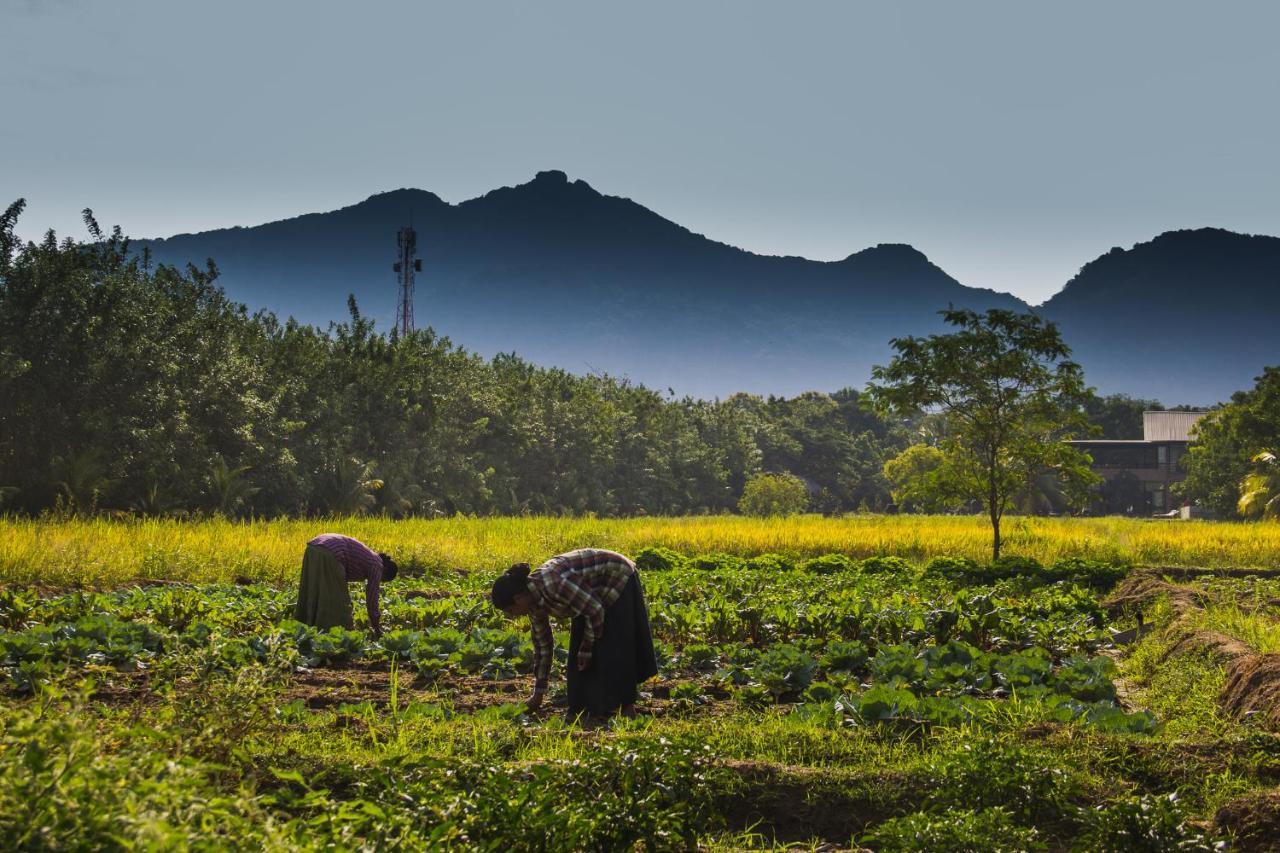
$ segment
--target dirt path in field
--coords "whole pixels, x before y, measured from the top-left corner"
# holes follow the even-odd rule
[[[390,706],[392,690],[391,667],[385,662],[356,662],[345,666],[302,670],[294,674],[281,699],[285,703],[300,700],[310,709],[335,709],[345,704],[369,703],[378,709]],[[533,680],[530,676],[496,680],[473,676],[446,675],[432,682],[420,681],[412,669],[400,669],[397,674],[396,699],[401,708],[413,701],[440,705],[460,713],[473,713],[490,707],[524,702],[532,692]],[[658,717],[694,714],[701,718],[732,713],[735,707],[726,691],[708,690],[698,705],[670,700],[671,691],[680,684],[697,682],[696,678],[679,676],[668,679],[653,680],[642,687],[637,709],[641,714]],[[551,701],[532,716],[541,720],[564,713],[564,708]]]
[[[1184,654],[1202,652],[1226,668],[1226,678],[1217,703],[1235,719],[1251,719],[1272,730],[1280,730],[1280,654],[1261,653],[1238,639],[1219,632],[1192,628],[1194,617],[1216,598],[1207,591],[1168,582],[1159,575],[1175,571],[1161,569],[1134,573],[1124,580],[1102,604],[1113,617],[1127,613],[1136,614],[1142,629],[1142,613],[1163,596],[1167,597],[1174,614],[1172,622],[1162,630],[1171,642],[1164,659]],[[1224,571],[1179,569],[1180,577],[1276,575],[1246,570]],[[1132,695],[1130,685],[1117,683],[1117,691],[1123,700]]]

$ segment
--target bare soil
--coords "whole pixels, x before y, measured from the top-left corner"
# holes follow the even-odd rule
[[[1163,595],[1167,595],[1176,614],[1181,615],[1192,610],[1202,608],[1209,599],[1205,591],[1169,583],[1153,572],[1141,571],[1127,576],[1103,602],[1103,606],[1113,618],[1123,613],[1140,613]]]
[[[1233,660],[1227,667],[1227,675],[1218,700],[1226,711],[1237,718],[1253,718],[1265,727],[1274,730],[1280,729],[1280,654],[1253,654]]]
[[[1221,805],[1214,816],[1213,829],[1220,833],[1230,833],[1235,837],[1232,849],[1249,853],[1268,851],[1280,851],[1280,788],[1266,791],[1256,791],[1231,800]]]

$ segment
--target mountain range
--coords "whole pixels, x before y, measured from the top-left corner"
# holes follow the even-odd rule
[[[873,364],[887,362],[890,338],[943,331],[938,312],[948,306],[1034,310],[1059,323],[1091,383],[1104,392],[1121,392],[1176,403],[1208,404],[1226,399],[1280,357],[1274,329],[1280,301],[1280,239],[1208,229],[1169,232],[1127,250],[1115,248],[1084,266],[1059,294],[1035,309],[1010,294],[963,285],[910,245],[884,243],[833,262],[755,254],[696,234],[629,199],[605,195],[559,171],[544,171],[529,182],[452,205],[427,190],[405,189],[382,193],[347,208],[258,225],[134,242],[162,264],[217,262],[227,294],[247,305],[319,325],[347,317],[347,294],[354,294],[364,314],[389,320],[394,316],[396,232],[412,221],[424,267],[417,280],[416,321],[483,355],[512,351],[539,364],[621,376],[653,387],[706,398],[740,392],[785,394],[863,385]]]

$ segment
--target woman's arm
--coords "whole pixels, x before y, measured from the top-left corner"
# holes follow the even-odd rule
[[[380,595],[381,565],[379,564],[376,572],[371,572],[366,583],[366,604],[370,627],[375,637],[381,637],[380,610]]]
[[[528,704],[532,710],[540,706],[548,689],[554,644],[552,630],[548,614],[543,613],[530,613],[531,637],[533,646],[535,685],[533,694]]]

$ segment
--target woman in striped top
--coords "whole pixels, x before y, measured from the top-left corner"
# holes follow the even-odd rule
[[[339,534],[328,533],[317,536],[308,542],[304,553],[298,601],[295,607],[295,620],[324,629],[336,626],[352,629],[353,620],[352,605],[347,583],[364,581],[366,603],[370,628],[375,636],[381,636],[380,609],[380,588],[382,583],[392,580],[398,572],[397,565],[388,555],[374,551],[355,538]]]
[[[533,711],[540,707],[547,691],[554,645],[550,618],[572,618],[567,676],[569,715],[607,716],[619,711],[626,715],[633,715],[638,685],[658,673],[642,586],[633,561],[618,553],[596,549],[582,549],[554,557],[532,572],[528,564],[515,564],[494,582],[491,598],[495,606],[511,617],[529,615],[534,652],[535,688],[527,706]]]

